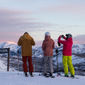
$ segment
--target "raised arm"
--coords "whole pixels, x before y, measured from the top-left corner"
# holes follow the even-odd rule
[[[62,36],[63,35],[59,36],[58,41],[60,43],[65,44],[67,42],[65,40],[61,40]],[[66,39],[66,38],[65,37],[65,39]]]
[[[32,39],[32,43],[31,41],[32,45],[35,45],[35,42],[33,38]]]
[[[22,37],[20,37],[17,44],[20,46],[22,45]]]

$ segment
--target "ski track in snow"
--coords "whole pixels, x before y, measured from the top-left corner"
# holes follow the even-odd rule
[[[81,76],[76,76],[80,78],[79,79],[75,79],[62,77],[59,76],[58,78],[57,76],[54,78],[46,78],[43,76],[39,76],[39,74],[38,73],[34,73],[34,77],[30,77],[29,75],[29,77],[25,77],[23,73],[21,72],[0,72],[0,85],[85,85],[85,77]]]

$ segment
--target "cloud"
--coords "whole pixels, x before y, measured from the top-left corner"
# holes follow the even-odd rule
[[[5,27],[5,29],[9,28],[13,29],[11,28],[15,28],[21,24],[27,19],[23,18],[22,19],[23,15],[27,14],[23,11],[15,11],[14,9],[14,11],[6,9],[0,9],[0,29],[4,29]],[[30,19],[31,20],[29,17],[28,21]],[[26,13],[29,14],[31,13]]]
[[[54,6],[56,5],[52,6],[54,5],[48,7],[42,8],[43,11],[52,12],[58,12],[56,13],[60,12],[67,13],[76,14],[80,14],[84,15],[85,13],[85,5],[83,4],[64,4],[66,5],[62,4],[64,5],[58,5]]]
[[[73,38],[75,44],[85,44],[85,35],[79,35]]]
[[[35,29],[40,28],[41,28],[53,26],[53,24],[40,22],[39,21],[38,23],[36,18],[27,17],[30,15],[30,17],[32,12],[18,11],[14,11],[6,9],[0,9],[0,29],[5,29],[3,28],[8,29],[13,29],[11,30],[15,29],[19,29],[23,28],[21,29],[26,28],[30,30],[33,29],[37,28]]]
[[[13,40],[15,41],[18,40],[19,36],[24,32],[26,31],[31,32],[33,32],[41,30],[45,30],[45,28],[49,28],[55,25],[56,24],[52,24],[43,22],[38,22],[38,19],[37,19],[33,17],[31,17],[32,13],[32,12],[19,11],[15,10],[4,9],[0,9],[0,41],[2,41],[6,40],[6,41],[10,40],[14,41]]]

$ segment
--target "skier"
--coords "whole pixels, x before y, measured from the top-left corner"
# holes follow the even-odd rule
[[[44,53],[44,76],[47,77],[48,77],[47,70],[47,63],[49,63],[50,70],[49,75],[49,76],[53,78],[54,76],[53,75],[53,71],[52,58],[53,54],[54,42],[51,38],[51,37],[49,32],[46,32],[45,34],[45,38],[42,45],[42,49]]]
[[[70,74],[71,72],[71,77],[74,77],[75,73],[75,72],[72,62],[72,46],[73,42],[72,39],[72,35],[70,34],[66,34],[66,38],[64,35],[59,36],[58,41],[59,46],[60,45],[63,44],[63,63],[64,69],[65,77],[69,77],[68,72],[68,67],[69,65]],[[64,40],[61,40],[62,37]]]
[[[22,52],[22,53],[23,67],[24,73],[26,77],[28,77],[28,73],[27,75],[28,70],[27,65],[27,61],[29,64],[29,73],[32,78],[33,76],[33,71],[32,58],[32,45],[35,45],[35,43],[33,39],[28,33],[29,32],[25,32],[19,39],[18,41],[18,45],[21,46]]]

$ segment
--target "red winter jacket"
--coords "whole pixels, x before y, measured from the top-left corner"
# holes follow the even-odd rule
[[[61,35],[58,39],[58,42],[63,44],[63,55],[66,56],[72,56],[72,47],[73,43],[72,38],[68,38],[67,41],[65,36],[64,39],[66,40],[61,40]]]
[[[44,53],[44,56],[53,56],[54,41],[49,37],[51,36],[45,36],[45,40],[44,40],[42,45],[42,49]]]

